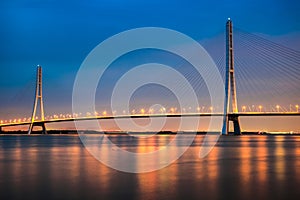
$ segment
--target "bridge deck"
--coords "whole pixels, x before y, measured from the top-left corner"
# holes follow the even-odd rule
[[[67,122],[74,121],[95,120],[100,120],[119,119],[140,118],[158,118],[165,117],[169,118],[188,117],[205,117],[224,116],[224,114],[222,113],[187,113],[179,114],[175,113],[173,114],[167,113],[165,114],[146,114],[126,115],[104,116],[92,116],[88,117],[68,118],[63,118],[53,119],[41,121],[35,121],[35,123],[41,123],[39,122],[48,123]],[[300,116],[300,112],[242,112],[238,113],[230,113],[227,115],[244,116]],[[15,123],[8,123],[0,124],[0,127],[15,126],[24,125],[28,125],[32,123],[30,122],[17,122]]]

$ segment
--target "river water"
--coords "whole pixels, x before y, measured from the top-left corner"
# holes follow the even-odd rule
[[[144,199],[259,199],[300,199],[300,136],[269,136],[263,135],[221,136],[213,149],[205,158],[199,159],[200,146],[204,136],[197,135],[194,142],[180,158],[169,166],[157,171],[137,174],[121,172],[106,166],[93,157],[84,147],[77,135],[40,135],[22,136],[0,135],[0,199]],[[159,149],[175,136],[159,135],[153,136],[151,140],[142,138],[132,142],[131,136],[121,135],[112,135],[108,137],[113,141],[119,141],[118,145],[125,148],[129,147],[135,151],[149,151]]]

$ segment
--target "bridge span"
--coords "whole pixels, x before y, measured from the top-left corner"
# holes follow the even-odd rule
[[[42,70],[41,66],[38,66],[37,71],[35,97],[32,114],[30,119],[26,120],[1,121],[0,126],[0,132],[3,127],[29,125],[28,135],[30,134],[34,126],[41,126],[45,134],[46,130],[45,124],[53,123],[79,121],[92,120],[102,120],[123,119],[138,118],[142,119],[151,118],[169,118],[192,117],[223,117],[223,126],[220,133],[224,135],[228,134],[229,124],[230,120],[233,124],[234,134],[238,135],[241,134],[241,129],[239,119],[241,117],[249,117],[254,116],[258,117],[277,116],[300,116],[299,105],[295,105],[296,109],[293,113],[290,105],[290,112],[281,112],[279,105],[275,106],[277,110],[269,112],[265,110],[263,111],[261,106],[259,106],[259,112],[246,112],[245,106],[242,107],[242,112],[238,110],[237,94],[235,78],[234,59],[233,36],[233,31],[232,22],[229,18],[226,24],[226,58],[225,89],[224,87],[225,95],[223,112],[215,113],[218,110],[212,110],[206,114],[206,110],[195,112],[187,112],[183,111],[168,113],[170,111],[163,112],[158,114],[156,113],[151,113],[119,115],[102,115],[80,116],[69,115],[65,117],[59,116],[51,118],[45,118],[42,90]],[[37,119],[36,112],[39,111],[41,116]],[[250,110],[254,111],[254,109]]]
[[[66,118],[60,118],[44,120],[35,120],[34,123],[39,124],[43,123],[46,124],[51,123],[68,122],[77,121],[96,120],[100,120],[123,119],[128,119],[135,118],[139,119],[156,118],[169,118],[192,117],[224,117],[224,113],[167,113],[163,114],[145,114],[123,115],[118,115],[96,116],[76,117]],[[229,113],[227,114],[229,118],[237,116],[245,117],[254,116],[260,117],[271,116],[269,117],[276,116],[300,116],[300,112],[241,112],[239,113]],[[28,121],[27,121],[25,122],[18,122],[6,123],[0,124],[0,129],[3,127],[17,126],[26,125],[30,125],[33,123]]]

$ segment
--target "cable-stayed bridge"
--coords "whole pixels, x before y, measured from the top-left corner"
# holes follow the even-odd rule
[[[46,130],[45,124],[72,121],[97,120],[140,118],[160,118],[165,117],[169,118],[188,117],[199,117],[212,116],[223,117],[223,127],[220,132],[227,135],[229,131],[229,121],[233,122],[234,134],[241,134],[241,125],[238,117],[247,116],[300,116],[299,105],[294,103],[289,105],[289,109],[278,104],[268,107],[260,105],[256,106],[250,103],[252,99],[250,96],[259,96],[264,97],[266,93],[270,93],[270,96],[279,96],[282,94],[277,91],[281,88],[294,86],[296,97],[299,92],[299,83],[298,83],[300,60],[298,53],[275,43],[269,42],[260,37],[256,37],[250,34],[240,31],[242,40],[237,48],[233,46],[233,32],[232,21],[228,20],[226,26],[226,42],[224,59],[220,58],[216,60],[216,64],[223,65],[222,60],[225,60],[225,70],[220,72],[224,73],[225,93],[225,100],[221,110],[211,106],[192,108],[184,108],[179,112],[176,107],[165,108],[163,107],[157,110],[142,108],[138,109],[134,109],[129,113],[122,112],[122,114],[118,114],[114,111],[110,112],[106,111],[98,112],[88,112],[85,114],[78,113],[66,114],[61,114],[49,116],[45,116],[44,111],[42,88],[42,68],[39,66],[37,71],[35,99],[33,109],[32,116],[18,119],[0,120],[0,128],[4,127],[24,125],[29,125],[29,134],[31,133],[34,126],[41,126],[45,134]],[[273,88],[267,91],[260,91],[256,89],[269,84],[267,73],[274,72],[277,79],[282,74],[287,74],[289,77],[289,81],[285,81],[285,86],[281,86],[279,81],[268,87]],[[238,103],[241,101],[238,95],[241,90],[256,90],[255,94],[249,93],[249,105],[242,105],[239,110]],[[258,75],[250,71],[253,64],[258,65],[263,65],[264,67]],[[235,59],[234,52],[243,52],[238,48],[250,48],[252,50],[239,55],[242,59]],[[239,72],[240,68],[234,66],[246,66],[246,71]],[[243,77],[244,84],[240,84],[236,81],[239,77]],[[275,56],[279,54],[283,56],[284,60]],[[40,117],[37,116],[37,111],[40,111]],[[274,66],[282,66],[275,69]]]

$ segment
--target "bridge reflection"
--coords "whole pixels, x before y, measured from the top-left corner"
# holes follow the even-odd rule
[[[105,166],[93,158],[82,145],[77,136],[34,136],[30,137],[20,136],[0,136],[0,145],[2,149],[0,156],[1,160],[0,165],[0,199],[15,199],[22,198],[25,193],[31,198],[42,199],[49,199],[69,197],[76,199],[92,199],[100,197],[104,199],[118,199],[122,198],[141,199],[155,199],[159,198],[174,199],[186,198],[191,199],[254,199],[284,199],[287,195],[296,199],[299,195],[299,176],[300,136],[252,136],[232,137],[221,137],[219,141],[208,156],[201,160],[198,155],[204,137],[199,134],[192,145],[182,157],[169,166],[158,171],[140,174],[123,173]],[[157,135],[149,138],[142,138],[136,137],[133,146],[130,137],[111,134],[110,139],[121,148],[130,151],[142,153],[154,151],[159,148],[163,148],[165,144],[172,140],[172,136],[161,136]],[[109,158],[111,149],[108,145],[107,148],[103,148],[104,154]],[[151,164],[162,161],[166,158],[158,156]],[[134,165],[138,168],[142,163],[136,159]],[[168,153],[176,154],[176,148]]]

